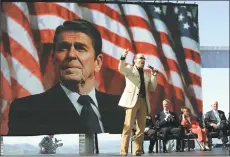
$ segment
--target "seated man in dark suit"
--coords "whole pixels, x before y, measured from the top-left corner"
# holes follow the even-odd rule
[[[157,139],[157,131],[155,127],[154,126],[151,116],[146,116],[146,126],[144,132],[145,135],[144,136],[149,138],[150,140],[149,150],[148,153],[154,153],[153,148]],[[132,129],[133,133],[133,135],[135,135],[136,129],[136,122],[134,125],[134,128]],[[144,149],[142,144],[142,152],[144,155]]]
[[[9,113],[9,119],[8,126],[9,130],[8,135],[15,136],[22,136],[52,134],[91,133],[111,133],[120,134],[123,128],[125,112],[124,109],[117,105],[121,97],[99,92],[96,88],[96,84],[95,73],[99,72],[103,63],[102,46],[102,40],[100,32],[89,22],[82,19],[66,21],[62,25],[58,26],[55,32],[53,43],[53,52],[52,57],[58,82],[55,86],[43,93],[38,94],[17,99],[12,102]]]
[[[205,119],[204,119],[206,127],[214,129],[213,131],[214,131],[218,132],[219,138],[222,140],[223,146],[225,149],[229,149],[228,148],[226,145],[227,141],[228,143],[227,132],[227,120],[224,112],[220,110],[218,110],[218,103],[216,100],[211,106],[212,108],[213,109],[205,114]]]
[[[169,105],[172,103],[167,99],[163,101],[163,108],[164,110],[157,115],[157,119],[156,124],[160,129],[160,134],[162,134],[163,138],[163,152],[167,154],[166,145],[168,138],[167,138],[169,134],[172,134],[176,136],[177,137],[177,141],[176,150],[177,152],[181,151],[180,146],[181,148],[181,141],[180,143],[182,136],[183,138],[183,131],[180,126],[180,123],[178,119],[176,114],[170,111],[169,110]]]
[[[152,118],[151,116],[147,116],[146,119],[146,127],[144,131],[145,135],[146,136],[150,138],[150,142],[149,149],[148,153],[154,153],[153,148],[157,139],[157,131],[155,127],[154,126],[154,122],[153,124]]]

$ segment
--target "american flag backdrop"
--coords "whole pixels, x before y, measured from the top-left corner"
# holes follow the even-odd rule
[[[57,26],[61,24],[66,20],[82,18],[87,20],[93,23],[101,33],[103,40],[103,48],[104,62],[101,71],[97,74],[98,84],[98,88],[100,91],[116,95],[121,95],[125,86],[124,78],[118,71],[118,63],[121,55],[124,49],[129,48],[130,51],[126,60],[131,65],[134,54],[139,53],[145,54],[146,58],[146,64],[155,67],[159,70],[158,85],[155,92],[151,93],[151,111],[152,115],[162,110],[162,100],[166,98],[172,101],[172,110],[179,113],[181,107],[185,105],[189,107],[194,115],[202,112],[201,64],[199,45],[198,20],[198,6],[194,5],[145,3],[138,4],[110,3],[73,3],[17,2],[3,2],[1,10],[1,51],[0,49],[1,60],[1,134],[7,134],[8,111],[10,103],[13,99],[43,92],[51,87],[56,81],[51,57],[54,32]]]

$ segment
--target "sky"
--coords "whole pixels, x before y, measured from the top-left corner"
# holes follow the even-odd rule
[[[229,1],[192,1],[188,3],[197,2],[199,10],[199,23],[200,45],[203,46],[229,46]],[[219,109],[226,111],[224,112],[229,112],[229,69],[202,69],[201,72],[202,76],[203,104],[204,108],[203,109],[204,113],[211,109],[210,104],[216,99],[219,103]],[[43,136],[38,136],[34,137],[4,137],[4,143],[12,144],[27,143],[37,145],[40,141]],[[69,144],[78,143],[79,135],[56,135],[57,138],[63,140],[62,143]],[[99,142],[102,140],[111,140],[120,139],[121,135],[114,135],[104,134],[98,136]]]

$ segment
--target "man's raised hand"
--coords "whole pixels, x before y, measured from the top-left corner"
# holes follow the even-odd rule
[[[129,49],[125,49],[122,55],[122,57],[126,57],[128,54]]]

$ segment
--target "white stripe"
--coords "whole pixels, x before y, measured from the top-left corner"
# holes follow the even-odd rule
[[[198,43],[194,40],[190,38],[184,36],[180,38],[182,39],[181,40],[183,48],[191,49],[192,50],[198,53],[200,53],[199,47],[199,43]]]
[[[9,36],[16,41],[32,55],[35,60],[39,63],[39,60],[37,52],[31,39],[30,36],[26,30],[20,25],[12,19],[10,17],[6,17],[7,19],[6,25],[5,23],[4,26],[6,27],[2,27],[4,32],[8,33]],[[18,53],[20,53],[19,51]]]
[[[15,5],[20,9],[23,14],[27,17],[28,21],[30,21],[30,17],[29,19],[30,16],[27,4],[24,2],[14,2]]]
[[[12,56],[12,63],[14,71],[11,72],[11,76],[22,86],[31,94],[36,94],[44,92],[44,89],[42,84],[40,80],[36,77],[29,71],[19,62],[14,58]]]
[[[82,15],[83,19],[87,20],[99,26],[101,26],[114,33],[117,34],[117,35],[127,39],[130,41],[130,39],[127,31],[125,27],[120,23],[116,21],[102,13],[96,10],[85,8],[84,7]]]
[[[0,54],[1,62],[1,70],[3,75],[10,85],[11,85],[11,79],[9,67],[7,60],[4,55],[0,52],[1,56]]]
[[[136,27],[130,27],[131,31],[132,31],[133,37],[135,42],[142,42],[149,43],[155,46],[156,46],[156,42],[154,38],[153,37],[151,32],[145,29]]]
[[[183,84],[181,78],[177,72],[171,71],[170,70],[171,80],[169,80],[169,83],[174,86],[178,88],[180,88],[184,93]]]
[[[194,91],[196,99],[198,99],[202,101],[202,88],[201,87],[196,85],[192,85],[192,87]]]
[[[119,6],[116,4],[103,4],[117,12],[118,14],[122,14],[121,13]]]
[[[73,13],[81,18],[82,17],[81,12],[81,7],[77,6],[79,5],[75,3],[55,3],[58,5],[63,7],[67,9]]]
[[[144,19],[145,21],[149,23],[149,21],[147,15],[145,11],[141,6],[134,4],[124,4],[122,5],[124,10],[125,15],[130,15],[137,16]]]
[[[200,77],[201,77],[201,66],[202,65],[198,64],[192,60],[188,59],[186,59],[186,61],[188,68],[189,72],[194,74]]]
[[[9,102],[3,99],[1,100],[0,101],[1,101],[1,105],[2,105],[0,109],[2,114],[3,112],[4,114],[4,111],[8,103]]]
[[[122,54],[125,49],[119,47],[115,45],[109,41],[108,41],[104,39],[103,40],[103,44],[102,51],[106,53],[108,55],[118,60],[120,60],[120,58]],[[158,69],[160,73],[161,72],[165,77],[167,81],[167,78],[166,73],[162,64],[158,57],[151,55],[145,55],[146,61],[145,66],[150,65]],[[132,64],[133,59],[134,55],[132,52],[129,52],[126,58],[126,62],[130,64]]]
[[[65,21],[64,19],[54,15],[38,15],[40,16],[35,15],[31,15],[31,25],[32,29],[36,29],[40,30],[49,29],[54,30]]]
[[[172,46],[170,46],[167,44],[162,44],[162,48],[165,56],[168,58],[173,60],[177,63],[178,63],[176,57],[175,53],[171,47]]]
[[[166,27],[165,23],[158,19],[155,19],[153,20],[157,31],[159,32],[163,32],[167,34],[168,34],[169,31],[168,30],[167,25]]]

